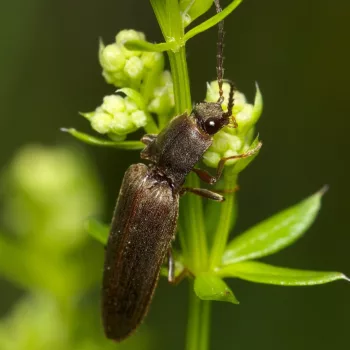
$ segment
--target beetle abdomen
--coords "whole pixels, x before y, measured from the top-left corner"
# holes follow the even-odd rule
[[[172,189],[166,181],[155,180],[149,168],[143,164],[137,164],[129,167],[125,174],[112,221],[111,230],[106,250],[105,266],[104,270],[102,295],[103,321],[106,337],[119,341],[126,337],[140,324],[146,313],[157,283],[161,266],[175,233],[178,214],[178,195],[173,193]]]

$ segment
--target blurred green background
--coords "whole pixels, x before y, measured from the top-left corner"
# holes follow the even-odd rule
[[[0,237],[7,238],[0,245],[0,350],[93,349],[113,349],[117,346],[103,339],[99,316],[99,284],[103,263],[103,247],[88,237],[81,227],[85,217],[96,215],[109,222],[123,174],[128,165],[139,160],[138,154],[83,145],[58,129],[71,126],[90,133],[88,123],[76,112],[93,110],[106,94],[111,94],[115,89],[104,82],[97,58],[98,38],[102,37],[105,43],[110,43],[120,29],[131,28],[145,32],[149,41],[161,41],[161,34],[148,1],[133,0],[75,1],[16,0],[2,3],[0,15],[1,39],[0,71],[1,131],[1,214]],[[252,99],[254,95],[254,81],[258,82],[264,97],[264,112],[257,128],[264,143],[261,154],[240,179],[238,233],[281,209],[297,202],[326,184],[330,185],[319,217],[305,237],[294,246],[265,260],[273,264],[297,268],[340,271],[350,276],[348,215],[349,131],[350,121],[348,108],[350,72],[349,63],[350,3],[346,1],[327,1],[305,0],[285,1],[271,0],[259,1],[247,0],[225,21],[225,76],[234,80],[239,88]],[[230,285],[242,304],[238,306],[215,302],[212,321],[212,349],[338,349],[347,347],[350,316],[350,287],[344,281],[316,287],[284,288],[230,280]],[[135,336],[121,347],[132,349],[182,349],[184,344],[186,317],[187,293],[186,282],[175,288],[161,280],[147,320]],[[198,101],[204,98],[207,81],[215,79],[216,28],[190,40],[187,48],[193,100]],[[42,265],[43,269],[33,272],[31,266]]]

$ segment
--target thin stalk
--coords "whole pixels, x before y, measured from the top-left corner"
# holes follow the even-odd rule
[[[187,65],[185,48],[183,45],[177,52],[169,51],[168,52],[169,59],[173,81],[175,104],[175,114],[178,115],[182,114],[185,112],[190,112],[192,108],[192,102],[191,100],[190,85]]]
[[[218,224],[217,224],[212,247],[210,254],[210,267],[211,271],[221,263],[221,258],[224,252],[227,242],[231,227],[231,223],[234,218],[235,214],[235,193],[225,195],[225,201],[221,205],[220,215],[218,219]],[[237,175],[232,173],[228,170],[226,170],[223,175],[224,177],[224,190],[231,190],[235,188],[237,184]]]
[[[198,298],[193,291],[193,285],[194,284],[190,283],[189,310],[189,314],[187,328],[187,335],[186,350],[208,350],[210,346],[210,323],[211,305],[211,301],[204,301]]]
[[[197,196],[189,194],[182,201],[181,206],[181,210],[183,214],[181,218],[182,222],[181,229],[179,233],[183,256],[186,264],[193,272],[198,272],[202,269],[206,268],[208,257],[207,239],[204,224],[203,208],[201,199]],[[202,301],[196,296],[193,290],[193,283],[190,283],[189,311],[186,341],[186,350],[205,350],[209,349],[210,310],[211,305],[209,301]],[[185,112],[190,113],[192,105],[185,47],[181,46],[177,52],[170,51],[168,52],[174,86],[175,108],[176,116]],[[199,179],[192,174],[187,179],[187,187],[200,187]]]
[[[183,213],[186,214],[182,216],[183,226],[184,230],[179,232],[180,236],[180,240],[183,244],[183,255],[187,265],[195,272],[197,272],[206,267],[208,259],[208,253],[206,235],[204,224],[203,208],[201,199],[197,196],[189,194],[184,199],[181,204]],[[187,67],[185,46],[183,46],[176,52],[168,51],[172,75],[173,77],[175,104],[175,111],[178,115],[185,112],[190,113],[192,106],[190,91],[189,79]],[[186,186],[191,187],[199,187],[200,185],[198,178],[191,174],[187,178]]]
[[[169,50],[168,53],[173,82],[175,105],[175,115],[191,112],[192,104],[189,79],[184,42],[184,29],[180,12],[178,0],[151,0],[156,15],[166,42],[172,41],[176,41],[176,50]],[[196,195],[188,195],[181,201],[181,210],[184,214],[181,218],[181,228],[179,224],[179,233],[182,251],[185,264],[195,273],[207,268],[208,256],[207,239],[204,225],[204,221],[202,201]],[[190,283],[191,287],[190,291],[189,314],[187,333],[187,350],[206,350],[209,348],[210,302],[205,302],[197,298],[193,290],[193,283]],[[190,187],[199,187],[199,180],[192,173],[187,180],[186,185]]]

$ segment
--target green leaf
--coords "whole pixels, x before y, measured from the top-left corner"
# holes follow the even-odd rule
[[[209,10],[209,9],[213,4],[213,0],[203,0],[199,1],[191,0],[180,0],[180,7],[182,14],[183,19],[185,26],[189,25],[192,22],[197,18]]]
[[[254,101],[254,105],[252,113],[251,124],[252,125],[256,124],[262,113],[263,109],[263,98],[258,84],[256,81],[256,92]]]
[[[179,41],[182,35],[183,31],[182,20],[178,0],[150,0],[152,6],[158,22],[161,28],[164,37],[166,41]]]
[[[223,256],[223,265],[226,265],[241,261],[254,259],[272,254],[288,246],[301,237],[304,232],[311,226],[320,208],[321,198],[325,191],[324,188],[305,200],[273,216],[258,224],[239,236],[229,243]]]
[[[99,39],[99,47],[98,56],[100,64],[101,64],[102,60],[102,53],[105,47],[105,46],[101,37]]]
[[[155,44],[142,40],[130,40],[126,42],[125,41],[124,46],[129,50],[137,51],[158,52],[162,52],[174,49],[175,49],[176,42],[166,42]]]
[[[215,15],[206,21],[200,24],[189,31],[185,34],[184,38],[185,42],[196,35],[204,31],[205,31],[214,26],[229,15],[242,1],[243,0],[234,0],[233,2],[220,12]]]
[[[328,283],[337,280],[342,279],[350,281],[345,275],[339,272],[331,272],[315,271],[301,270],[278,267],[254,261],[247,261],[226,266],[219,270],[218,273],[221,277],[235,277],[253,282],[259,283],[272,284],[284,286],[308,286]]]
[[[85,229],[92,237],[104,245],[108,244],[107,243],[109,233],[110,229],[109,225],[107,225],[93,218],[89,218],[84,222]]]
[[[95,111],[91,112],[79,112],[79,114],[88,120],[89,120],[95,115]]]
[[[194,290],[196,294],[200,299],[205,300],[212,300],[229,302],[235,304],[240,304],[233,293],[227,285],[222,279],[211,273],[200,273],[195,279],[194,286]]]
[[[61,131],[66,132],[70,134],[79,140],[91,145],[107,147],[112,147],[127,150],[140,150],[144,148],[144,144],[142,142],[138,141],[111,141],[98,138],[78,131],[76,129],[72,128],[66,129],[68,128],[61,128]]]

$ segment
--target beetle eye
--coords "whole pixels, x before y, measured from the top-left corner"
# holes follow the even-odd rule
[[[221,129],[221,124],[215,119],[217,118],[208,118],[205,122],[204,124],[204,128],[206,132],[210,135],[214,134],[219,131],[220,127]]]

